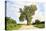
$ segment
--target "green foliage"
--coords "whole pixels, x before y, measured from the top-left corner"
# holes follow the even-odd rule
[[[21,8],[19,9],[22,14],[22,9]]]
[[[11,24],[16,24],[16,21],[9,17],[6,17],[6,23],[8,24],[13,23]]]
[[[22,27],[21,26],[21,25],[10,24],[7,26],[7,30],[17,30]]]
[[[23,14],[21,14],[20,18],[19,16],[20,21],[24,21],[25,15]]]
[[[36,22],[31,24],[38,28],[45,28],[45,22],[44,21],[40,22],[41,21],[37,19],[37,20],[34,21]]]
[[[20,7],[20,10],[21,14],[19,18],[21,20],[19,21],[24,21],[26,18],[27,22],[27,24],[28,22],[29,24],[32,19],[32,15],[34,15],[36,10],[37,10],[37,9],[36,5],[31,5],[29,6],[24,6],[24,8],[22,10]]]
[[[39,23],[41,24],[35,24],[34,26],[38,28],[45,28],[45,24],[43,23]]]
[[[5,23],[6,27],[5,25],[6,29],[7,30],[15,30],[20,28],[21,26],[22,25],[17,25],[16,21],[9,17],[5,17],[6,21],[6,25]]]
[[[35,20],[35,23],[38,24],[40,23],[40,20],[36,19],[38,20]]]

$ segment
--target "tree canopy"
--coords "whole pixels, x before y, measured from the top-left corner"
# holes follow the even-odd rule
[[[6,23],[9,24],[16,24],[16,21],[13,19],[9,17],[6,17]]]
[[[34,15],[36,10],[37,10],[37,9],[36,5],[33,5],[33,4],[29,6],[24,6],[23,10],[21,7],[20,10],[21,13],[19,18],[21,20],[19,21],[24,21],[26,18],[27,22],[27,23],[31,23],[30,22],[32,19],[32,15]]]

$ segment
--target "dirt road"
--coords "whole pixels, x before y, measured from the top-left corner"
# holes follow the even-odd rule
[[[22,25],[22,28],[21,26],[20,30],[31,29],[39,29],[37,28],[32,25]]]

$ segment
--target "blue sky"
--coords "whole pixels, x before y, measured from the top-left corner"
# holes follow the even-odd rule
[[[27,1],[25,0],[21,1],[23,0],[18,1],[20,0],[13,0],[15,1],[9,0],[7,0],[7,16],[12,18],[16,20],[18,23],[19,21],[20,12],[19,14],[19,8],[23,8],[25,4],[26,5],[31,5],[29,4],[33,3],[32,1],[28,1],[28,0]],[[36,18],[40,19],[38,18],[41,18],[40,21],[41,19],[45,20],[43,19],[45,12],[44,14],[45,10],[44,7],[45,9],[45,7],[43,2],[36,2],[35,1],[33,2],[36,3],[36,4],[38,7],[37,13],[34,15],[34,20]],[[38,17],[38,16],[39,16],[40,17]]]

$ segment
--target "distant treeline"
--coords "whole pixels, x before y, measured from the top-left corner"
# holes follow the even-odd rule
[[[45,21],[42,21],[41,23],[41,21],[37,19],[36,21],[35,19],[35,23],[32,24],[45,24]]]

